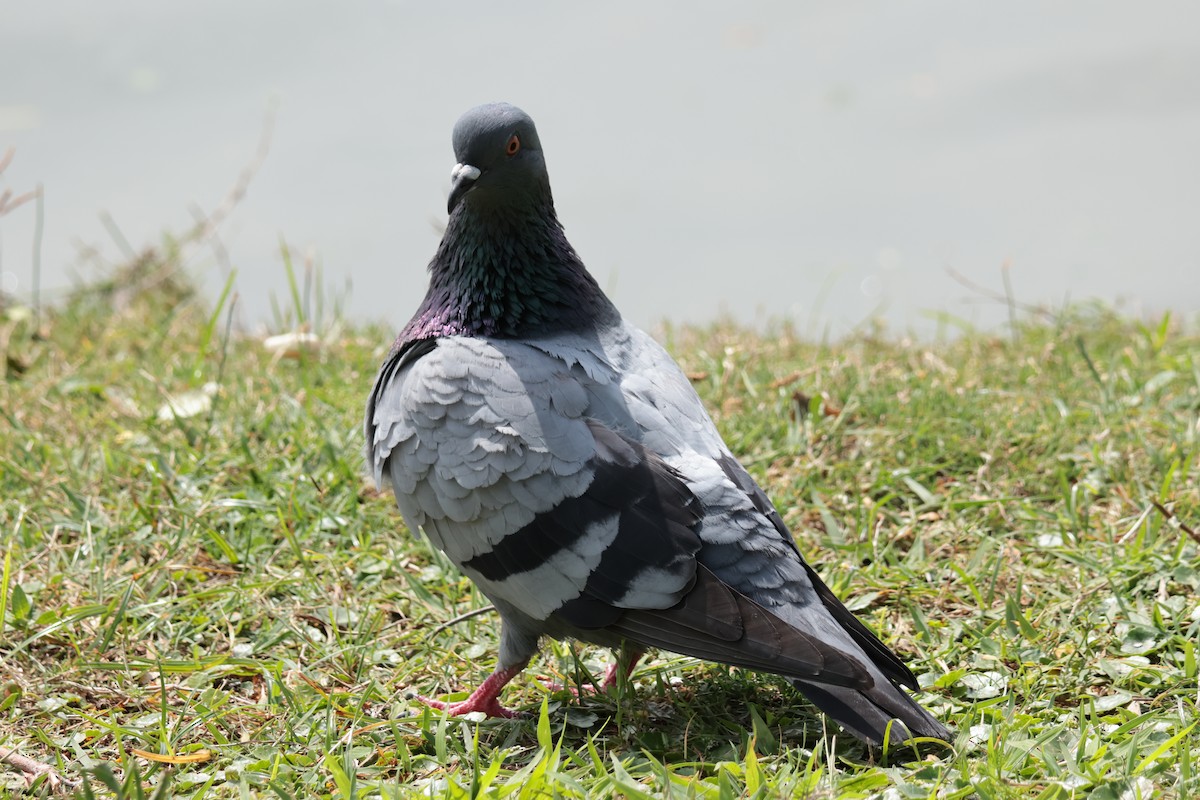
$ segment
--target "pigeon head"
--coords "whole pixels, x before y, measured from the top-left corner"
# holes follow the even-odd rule
[[[456,163],[453,169],[446,230],[430,265],[430,285],[424,300],[397,340],[397,348],[418,340],[457,335],[484,336],[506,338],[534,337],[555,332],[595,330],[619,320],[619,316],[569,243],[556,214],[538,133],[531,118],[524,111],[503,102],[474,107],[460,118],[452,131]]]
[[[486,209],[497,209],[516,204],[534,202],[541,194],[549,192],[549,182],[538,136],[533,120],[522,110],[506,103],[493,103],[475,107],[464,114],[455,125],[453,132],[453,144],[457,162],[452,171],[452,185],[448,201],[448,211],[452,213],[458,205],[469,197],[471,203]]]

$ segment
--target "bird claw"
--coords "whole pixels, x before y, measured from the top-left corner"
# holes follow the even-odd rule
[[[522,715],[501,705],[498,699],[500,692],[509,681],[521,672],[525,664],[520,664],[496,670],[463,701],[450,703],[415,694],[414,699],[434,709],[443,711],[452,716],[458,716],[482,711],[486,716],[508,719],[516,718]]]
[[[542,676],[538,676],[539,680],[548,691],[555,693],[562,691],[567,691],[577,698],[583,696],[593,694],[597,694],[605,690],[606,687],[597,688],[594,684],[589,683],[576,687],[550,680]]]
[[[577,688],[551,681],[539,676],[542,682],[550,691],[555,692],[564,690],[568,691],[577,698],[586,695],[605,693],[616,685],[622,672],[627,676],[632,672],[633,667],[640,656],[640,652],[623,666],[619,660],[609,664],[606,669],[603,679],[598,686],[591,683],[583,684]]]
[[[521,717],[520,713],[501,705],[496,697],[489,697],[478,698],[474,695],[462,701],[449,703],[420,695],[415,695],[414,699],[430,708],[443,711],[450,716],[459,716],[480,711],[490,718],[500,718],[511,719]]]

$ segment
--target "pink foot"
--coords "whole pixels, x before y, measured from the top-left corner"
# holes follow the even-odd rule
[[[552,691],[569,690],[576,698],[582,695],[606,692],[615,686],[622,672],[626,678],[631,674],[636,664],[644,653],[635,651],[627,654],[623,654],[607,666],[604,676],[598,687],[589,683],[577,688],[567,686],[554,682],[544,681],[544,685]]]
[[[616,685],[620,677],[628,678],[631,674],[637,662],[641,658],[642,653],[633,653],[626,665],[622,666],[620,659],[609,664],[606,669],[605,674],[597,691],[603,692],[607,691]]]
[[[477,698],[478,691],[465,700],[454,703],[449,703],[417,694],[414,699],[436,710],[442,710],[451,716],[459,716],[479,711],[485,713],[488,717],[501,718],[514,718],[520,716],[519,713],[501,705],[496,697],[488,698]]]
[[[418,695],[414,699],[432,708],[445,711],[448,715],[457,716],[475,712],[484,712],[488,717],[511,718],[519,717],[519,713],[505,707],[499,703],[498,697],[502,688],[523,670],[524,664],[506,669],[496,669],[466,700],[450,703]]]
[[[580,688],[563,684],[556,681],[552,681],[542,676],[538,676],[538,678],[545,688],[551,692],[567,691],[576,697],[589,694],[596,693],[597,690],[593,684],[583,684]]]

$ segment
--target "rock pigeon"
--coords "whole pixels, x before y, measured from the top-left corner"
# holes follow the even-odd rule
[[[422,701],[449,714],[515,715],[498,701],[501,689],[528,664],[543,636],[581,640],[622,651],[599,688],[607,688],[650,647],[783,676],[845,729],[872,744],[920,736],[949,740],[949,731],[899,687],[918,688],[913,672],[843,605],[807,563],[770,500],[730,452],[682,370],[654,339],[622,318],[571,247],[555,212],[542,146],[531,117],[512,105],[497,103],[472,108],[455,123],[448,226],[431,262],[429,291],[385,359],[367,403],[365,425],[367,461],[379,486],[389,483],[408,528],[421,529],[494,604],[501,618],[498,666],[463,702]]]

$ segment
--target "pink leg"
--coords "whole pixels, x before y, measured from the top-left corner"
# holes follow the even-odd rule
[[[624,677],[628,678],[639,660],[645,653],[641,651],[632,650],[627,653],[623,653],[607,667],[605,674],[597,691],[604,692],[616,685],[619,676],[623,673]]]
[[[498,697],[503,687],[523,670],[524,664],[506,669],[497,669],[465,700],[454,703],[448,703],[419,695],[415,696],[417,700],[434,709],[443,710],[448,714],[454,716],[480,711],[490,717],[513,718],[519,716],[518,712],[513,711],[499,704]]]
[[[627,652],[623,651],[616,659],[607,666],[604,676],[599,686],[591,684],[584,684],[579,689],[564,686],[554,682],[546,682],[546,686],[552,691],[558,691],[566,688],[577,697],[583,694],[606,692],[617,684],[619,674],[623,673],[626,678],[631,674],[636,664],[644,654],[644,651],[631,650]]]

